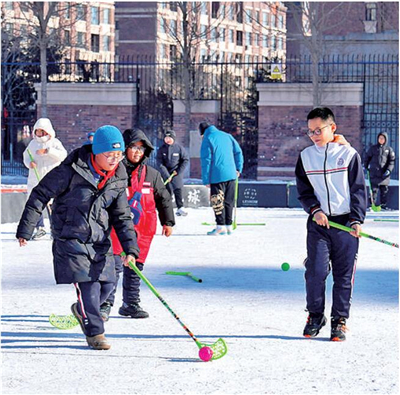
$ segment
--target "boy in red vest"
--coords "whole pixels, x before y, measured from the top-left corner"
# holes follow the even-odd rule
[[[163,229],[162,234],[168,237],[172,234],[172,228],[175,224],[172,201],[170,195],[165,186],[160,173],[145,162],[154,149],[144,132],[139,129],[127,129],[123,134],[126,149],[124,162],[128,175],[128,187],[127,194],[141,255],[136,259],[136,266],[142,271],[153,238],[156,232],[157,224],[157,212]],[[101,313],[104,320],[108,321],[111,308],[114,303],[119,274],[123,271],[123,304],[119,310],[119,314],[125,316],[133,318],[146,318],[150,315],[141,308],[139,295],[140,279],[135,272],[127,266],[123,266],[120,255],[123,251],[115,231],[111,233],[113,245],[114,255],[116,264],[117,278],[114,289],[101,307]]]

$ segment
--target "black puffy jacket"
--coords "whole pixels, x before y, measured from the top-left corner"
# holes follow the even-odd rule
[[[390,179],[390,174],[386,177],[384,177],[384,173],[388,170],[391,172],[393,171],[395,163],[395,154],[393,149],[387,144],[388,140],[388,135],[384,132],[378,135],[377,140],[381,135],[385,137],[385,144],[381,145],[379,142],[375,145],[371,146],[366,155],[364,164],[365,168],[369,168],[371,183],[375,185],[389,185]]]
[[[100,191],[88,165],[92,149],[92,145],[86,145],[74,151],[57,167],[47,174],[33,190],[27,202],[18,226],[16,237],[29,240],[41,213],[45,208],[50,199],[54,198],[51,220],[55,277],[58,284],[94,281],[115,281],[115,267],[110,236],[111,226],[114,226],[125,253],[136,257],[140,254],[138,247],[125,191],[127,186],[127,174],[124,165],[120,164],[115,173],[106,183]]]

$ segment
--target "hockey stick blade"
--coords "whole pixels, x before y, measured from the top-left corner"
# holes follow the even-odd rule
[[[79,323],[75,317],[74,315],[61,315],[51,314],[49,317],[49,321],[51,325],[58,329],[63,330],[71,329],[79,325]]]
[[[226,355],[227,351],[228,351],[227,346],[225,342],[222,338],[219,338],[215,343],[211,344],[204,343],[200,343],[200,345],[198,345],[199,349],[204,348],[202,347],[207,347],[211,348],[213,352],[212,359],[212,360],[216,360],[221,358]]]

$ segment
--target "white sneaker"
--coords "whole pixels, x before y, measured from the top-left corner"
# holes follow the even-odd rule
[[[176,215],[179,216],[187,216],[188,213],[181,207],[182,208],[180,208],[176,211]]]
[[[32,240],[37,240],[45,236],[46,234],[46,232],[44,228],[43,227],[39,227],[41,228],[38,228],[37,232],[33,235]]]
[[[227,231],[227,235],[232,235],[233,233],[233,229],[231,225],[227,225],[226,227]]]

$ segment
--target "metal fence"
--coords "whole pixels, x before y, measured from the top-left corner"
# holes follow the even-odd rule
[[[219,123],[236,137],[244,150],[245,158],[245,177],[254,179],[257,166],[258,148],[258,129],[257,92],[255,86],[256,82],[285,82],[308,83],[312,82],[312,63],[310,57],[305,57],[281,60],[277,59],[261,63],[223,63],[207,62],[192,64],[189,68],[181,62],[155,62],[153,57],[126,57],[115,63],[82,62],[48,63],[48,82],[79,83],[135,83],[138,87],[137,123],[151,136],[160,136],[163,130],[173,126],[172,99],[184,100],[189,96],[193,100],[221,100]],[[376,144],[377,135],[384,131],[388,133],[390,145],[394,148],[397,158],[399,153],[398,140],[398,76],[399,62],[398,55],[364,55],[338,56],[325,56],[318,64],[318,78],[321,83],[364,83],[364,96],[362,133],[364,152],[372,144]],[[13,94],[5,97],[10,90],[21,90],[21,80],[18,86],[6,85],[4,81],[10,80],[2,78],[2,91],[3,105],[8,114],[2,113],[2,173],[22,174],[27,172],[20,165],[21,159],[19,150],[15,147],[21,147],[22,129],[27,124],[32,126],[35,112],[30,106],[19,106],[18,111],[10,111],[11,105],[17,95]],[[34,95],[32,84],[40,81],[39,64],[11,64],[3,63],[2,71],[11,69],[14,74],[23,78],[30,88],[24,91],[25,95]],[[277,64],[282,71],[281,79],[273,79],[270,71]],[[392,175],[398,179],[398,166]]]

